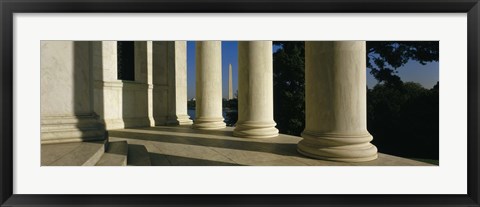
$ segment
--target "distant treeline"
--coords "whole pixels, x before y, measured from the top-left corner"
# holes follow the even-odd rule
[[[385,84],[377,84],[374,88],[367,91],[367,128],[374,138],[373,142],[378,148],[380,152],[406,157],[415,158],[433,159],[438,160],[439,156],[439,82],[431,89],[426,89],[417,83],[408,82],[391,85]]]

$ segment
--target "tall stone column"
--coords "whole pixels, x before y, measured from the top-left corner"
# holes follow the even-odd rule
[[[153,44],[153,81],[154,85],[153,106],[155,125],[189,125],[193,123],[187,113],[187,78],[186,41],[155,41]]]
[[[193,127],[199,129],[216,129],[223,128],[227,125],[223,121],[224,119],[222,113],[222,79],[221,56],[221,41],[198,41],[196,44],[196,118]]]
[[[370,143],[372,137],[367,130],[366,124],[366,41],[319,41],[317,42],[306,42],[305,51],[306,119],[306,127],[302,134],[303,139],[298,143],[298,151],[307,156],[327,160],[351,162],[359,162],[377,159],[377,148]]]
[[[233,132],[234,136],[249,138],[268,138],[278,136],[278,130],[275,128],[276,124],[273,119],[273,66],[272,45],[272,41],[244,41],[238,43],[238,58],[239,64],[238,75],[238,121]]]

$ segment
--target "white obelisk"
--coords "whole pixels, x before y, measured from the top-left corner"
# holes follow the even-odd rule
[[[233,65],[229,64],[229,89],[228,100],[234,99],[233,98],[233,91],[232,76],[232,66]]]

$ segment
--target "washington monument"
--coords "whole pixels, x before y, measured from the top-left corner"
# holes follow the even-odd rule
[[[229,87],[228,100],[234,99],[233,98],[233,93],[232,78],[232,66],[233,65],[229,64]]]

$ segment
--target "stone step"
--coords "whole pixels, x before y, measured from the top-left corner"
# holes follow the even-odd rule
[[[145,146],[141,145],[129,144],[128,147],[128,152],[127,165],[130,166],[151,166],[151,162],[149,154]]]
[[[116,142],[109,142],[109,144],[108,148],[101,158],[96,164],[96,166],[126,166],[127,164],[128,148],[128,143],[125,141],[120,141]]]
[[[44,144],[62,143],[73,142],[82,142],[102,140],[104,139],[105,128],[103,124],[99,122],[99,121],[95,115],[78,115],[76,116],[64,116],[46,117],[42,117],[41,122],[41,143]]]
[[[41,154],[42,166],[94,166],[100,159],[104,153],[105,149],[106,141],[96,141],[94,142],[84,142],[72,143],[50,144],[42,144],[41,149]]]
[[[84,115],[64,116],[42,116],[41,121],[41,125],[60,125],[65,124],[84,125],[90,125],[95,124],[93,125],[99,124],[99,122],[96,116],[92,114],[87,114],[89,115]]]
[[[103,128],[92,128],[80,129],[76,128],[78,129],[68,129],[56,131],[43,131],[41,132],[42,140],[42,144],[59,143],[73,142],[88,141],[92,141],[96,140],[103,139],[105,132]]]
[[[101,129],[105,128],[101,125],[81,125],[63,124],[59,124],[57,125],[43,125],[41,129],[41,130],[43,133],[65,131],[80,131],[93,130]]]

